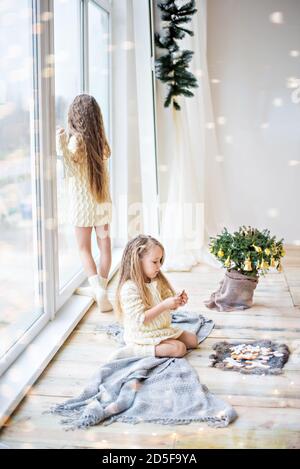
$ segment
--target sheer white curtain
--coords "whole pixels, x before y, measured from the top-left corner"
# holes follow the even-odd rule
[[[193,98],[179,98],[181,111],[174,111],[171,107],[167,108],[163,106],[166,87],[157,81],[157,118],[159,191],[161,207],[161,239],[166,249],[166,257],[165,270],[189,270],[200,261],[218,265],[207,249],[209,237],[214,235],[224,226],[227,215],[226,193],[223,187],[223,177],[222,157],[219,152],[210,91],[210,80],[207,69],[206,46],[206,27],[207,21],[206,0],[196,1],[198,12],[194,15],[190,26],[194,32],[193,38],[188,36],[180,43],[181,47],[195,51],[191,64],[191,71],[197,76],[199,88],[195,89]],[[155,13],[155,23],[157,32],[161,30],[160,12],[156,6]]]
[[[122,247],[128,238],[136,235],[143,231],[143,225],[142,214],[136,213],[134,208],[139,204],[141,208],[142,196],[141,177],[140,148],[138,118],[136,63],[136,49],[134,27],[133,0],[125,0],[121,1],[115,0],[112,4],[112,13],[113,17],[112,28],[112,62],[113,84],[112,103],[113,113],[112,118],[113,142],[112,167],[113,185],[114,224],[115,230],[114,237],[115,245]]]

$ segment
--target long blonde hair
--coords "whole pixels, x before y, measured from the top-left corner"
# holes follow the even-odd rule
[[[81,164],[86,159],[87,165],[89,186],[92,194],[97,202],[102,202],[108,199],[108,179],[104,160],[110,157],[111,151],[106,137],[101,110],[95,98],[87,94],[81,94],[76,96],[69,108],[68,117],[68,128],[69,136],[75,135],[78,145],[77,156],[74,161]]]
[[[149,252],[152,247],[159,246],[163,252],[161,264],[163,264],[165,256],[165,252],[161,243],[153,237],[145,235],[139,235],[127,243],[123,253],[119,274],[119,281],[116,293],[116,300],[115,304],[117,317],[119,321],[122,321],[123,313],[120,298],[120,292],[123,285],[127,280],[132,280],[137,286],[143,303],[146,309],[149,309],[153,306],[150,292],[146,287],[145,280],[141,264],[141,260],[144,255]],[[156,278],[158,281],[158,289],[162,299],[175,295],[175,291],[161,271],[160,270]]]

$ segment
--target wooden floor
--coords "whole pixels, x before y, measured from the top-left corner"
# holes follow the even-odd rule
[[[112,322],[112,314],[99,314],[94,306],[87,314],[15,412],[0,435],[0,442],[12,448],[215,448],[300,448],[300,440],[300,247],[288,250],[285,260],[283,273],[271,273],[261,279],[255,293],[255,306],[244,312],[217,313],[204,308],[203,302],[217,286],[225,272],[201,264],[188,273],[171,273],[167,275],[177,289],[185,288],[190,295],[189,308],[215,320],[215,328],[211,334],[189,358],[192,365],[197,369],[201,382],[206,384],[210,390],[231,403],[238,411],[238,419],[226,428],[214,429],[200,423],[176,426],[168,426],[153,424],[133,424],[115,423],[107,427],[99,425],[86,430],[65,432],[59,423],[60,417],[43,414],[50,406],[78,393],[96,369],[116,346],[115,342],[96,330],[100,323]],[[244,375],[231,371],[223,371],[209,367],[209,355],[215,342],[221,340],[255,340],[265,338],[287,343],[292,353],[282,376],[268,376]],[[110,288],[110,296],[114,296],[115,280]]]

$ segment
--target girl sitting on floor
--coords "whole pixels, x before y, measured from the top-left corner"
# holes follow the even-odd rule
[[[195,334],[171,325],[172,318],[171,311],[186,304],[188,300],[187,294],[183,291],[178,295],[160,270],[164,260],[164,249],[161,243],[150,236],[140,235],[128,242],[123,254],[120,270],[120,276],[116,294],[116,308],[119,321],[123,322],[125,343],[132,346],[134,354],[140,356],[173,357],[183,357],[189,348],[198,348],[198,339]]]

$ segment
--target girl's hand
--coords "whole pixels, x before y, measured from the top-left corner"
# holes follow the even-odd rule
[[[184,289],[180,295],[181,301],[181,306],[185,305],[188,301],[188,297],[186,292],[185,291]]]
[[[180,295],[176,295],[168,298],[163,301],[164,307],[167,309],[175,310],[179,307],[181,306],[182,300]]]

